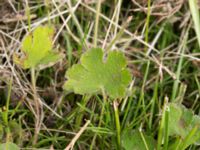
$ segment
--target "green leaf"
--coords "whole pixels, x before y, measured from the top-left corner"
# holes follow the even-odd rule
[[[169,126],[168,124],[169,130],[169,135],[178,135],[182,134],[180,135],[185,136],[186,134],[184,129],[183,129],[181,124],[184,124],[179,120],[181,120],[182,112],[182,108],[179,106],[173,103],[171,103],[169,107]],[[180,127],[181,125],[181,129]]]
[[[197,126],[198,128],[198,132],[195,134],[193,142],[194,140],[196,145],[200,145],[200,117],[196,115],[194,115],[193,119],[191,123],[191,124],[193,127]]]
[[[144,138],[144,139],[142,138],[141,133],[137,130],[132,130],[134,131],[129,132],[131,131],[126,131],[122,136],[122,145],[124,149],[125,147],[125,150],[146,150],[148,148],[150,150],[154,150],[155,146],[155,140],[152,138],[154,137],[148,136],[144,133],[142,133]]]
[[[20,148],[15,144],[11,142],[7,142],[7,143],[0,144],[0,150],[20,150]]]
[[[126,89],[126,88],[130,82],[131,78],[131,76],[129,72],[126,68],[127,65],[126,60],[122,52],[116,51],[112,51],[108,53],[106,60],[104,58],[102,49],[98,48],[95,48],[90,50],[83,54],[80,60],[80,62],[82,63],[73,65],[66,73],[66,77],[68,80],[64,85],[64,89],[68,91],[74,91],[75,93],[83,95],[84,94],[89,94],[100,93],[104,92],[109,96],[113,98],[123,97],[125,95]]]
[[[193,119],[193,115],[192,111],[191,111],[187,109],[182,105],[177,104],[173,103],[172,102],[169,106],[169,126],[169,135],[177,135],[183,137],[181,138],[185,138],[189,132],[192,128],[190,127]]]
[[[44,65],[47,65],[47,67],[49,63],[54,64],[63,57],[63,54],[58,53],[54,51],[52,51],[53,49],[53,45],[52,40],[54,33],[54,29],[53,27],[45,26],[39,26],[31,33],[24,37],[24,40],[23,38],[21,49],[23,53],[23,56],[20,56],[16,54],[14,54],[13,58],[15,63],[19,65],[24,69],[40,67],[38,68],[44,68]],[[40,66],[42,65],[43,67]]]
[[[193,128],[194,129],[197,125],[198,129],[198,132],[197,132],[189,139],[187,144],[188,146],[191,144],[199,144],[200,142],[200,117],[196,115],[190,110],[186,108],[182,105],[174,103],[171,103],[169,106],[169,126],[168,124],[169,130],[169,135],[172,136],[177,136],[181,138],[183,140],[189,135]]]

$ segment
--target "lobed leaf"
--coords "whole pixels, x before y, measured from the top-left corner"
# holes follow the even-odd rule
[[[104,60],[103,52],[102,49],[98,48],[94,48],[90,50],[83,54],[80,60],[80,64],[76,64],[71,67],[66,73],[66,77],[68,80],[64,85],[64,89],[68,91],[73,91],[78,94],[87,94],[102,93],[103,90],[109,97],[116,98],[125,96],[126,87],[127,87],[131,79],[131,76],[129,72],[126,67],[127,65],[126,60],[122,52],[116,51],[112,51],[108,53],[106,60]]]
[[[53,49],[53,45],[52,40],[54,33],[54,29],[53,27],[45,26],[39,26],[31,33],[24,37],[21,48],[22,51],[24,56],[20,56],[16,54],[14,54],[14,62],[19,65],[23,68],[25,69],[32,68],[40,67],[40,65],[48,65],[49,63],[54,64],[63,57],[63,55],[59,53],[52,51]]]
[[[180,139],[185,139],[187,136],[196,125],[198,128],[198,133],[197,131],[193,137],[191,137],[190,142],[190,143],[187,145],[195,143],[198,144],[200,143],[200,117],[196,115],[190,110],[186,108],[183,105],[172,103],[169,106],[169,126],[168,124],[169,130],[169,135],[172,136],[178,136],[182,138]]]
[[[147,147],[150,150],[154,150],[155,146],[155,142],[156,143],[153,137],[149,136],[144,133],[142,133],[144,137],[144,140],[141,135],[141,134],[138,130],[135,130],[131,131],[127,131],[123,133],[122,138],[122,145],[125,150],[147,150]]]
[[[20,150],[20,148],[15,144],[11,142],[8,142],[0,144],[0,150]]]

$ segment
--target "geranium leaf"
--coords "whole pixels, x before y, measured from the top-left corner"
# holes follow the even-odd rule
[[[46,65],[49,63],[53,64],[55,63],[63,57],[63,55],[59,53],[52,51],[53,49],[53,45],[52,40],[54,33],[54,29],[53,27],[45,26],[39,26],[31,33],[24,37],[24,40],[23,38],[21,49],[23,53],[23,56],[20,56],[16,54],[14,54],[14,61],[15,63],[20,65],[21,67],[25,69],[32,68],[36,68],[40,66],[41,65]]]
[[[20,148],[15,144],[11,142],[6,142],[8,143],[4,143],[0,144],[0,150],[20,150]]]
[[[169,126],[168,124],[169,130],[169,135],[172,136],[178,136],[182,138],[180,139],[185,139],[186,137],[196,125],[198,128],[198,132],[196,132],[194,136],[190,138],[187,145],[193,144],[194,143],[199,144],[200,142],[200,117],[196,115],[191,111],[193,110],[188,109],[184,106],[180,104],[172,103],[170,103],[169,108]]]
[[[66,73],[66,78],[69,80],[64,84],[64,89],[68,91],[73,91],[78,94],[87,94],[100,93],[103,91],[109,96],[113,98],[123,97],[125,94],[126,88],[130,82],[131,78],[131,76],[129,72],[126,67],[127,65],[126,60],[122,52],[116,51],[112,51],[107,54],[107,57],[104,61],[103,54],[104,56],[102,49],[98,48],[95,48],[90,50],[83,54],[80,60],[80,64],[76,64],[71,67]]]
[[[150,150],[154,150],[156,142],[155,141],[153,137],[147,135],[143,132],[140,133],[138,130],[135,130],[131,131],[125,131],[122,136],[122,145],[125,150],[145,150],[149,149]],[[143,134],[144,138],[143,140],[141,134]],[[146,142],[146,147],[145,145]]]

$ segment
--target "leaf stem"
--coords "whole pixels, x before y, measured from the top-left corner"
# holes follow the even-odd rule
[[[102,107],[99,121],[98,126],[99,127],[100,127],[102,122],[105,109],[106,101],[107,98],[105,93],[103,89],[102,88],[103,99],[103,103]],[[95,145],[95,141],[97,136],[97,134],[96,132],[92,140],[92,142],[90,148],[90,150],[92,150],[94,145]]]
[[[9,106],[11,96],[12,82],[12,78],[9,82],[8,91],[6,103],[6,107],[4,112],[1,114],[3,114],[2,118],[3,117],[4,122],[6,126],[5,130],[6,132],[6,142],[9,142],[10,140],[10,129],[8,124],[9,120],[8,118]]]
[[[35,126],[35,130],[33,140],[33,145],[35,145],[37,141],[38,137],[38,135],[40,128],[39,130],[40,122],[40,106],[37,96],[36,85],[35,72],[35,68],[33,68],[35,67],[31,68],[31,79],[33,91],[33,98],[35,103],[36,115]]]
[[[26,13],[28,20],[28,29],[29,33],[31,29],[31,20],[30,13],[30,9],[28,5],[28,1],[26,1]]]
[[[4,122],[7,127],[8,123],[8,118],[9,106],[11,94],[11,91],[12,87],[11,89],[12,85],[12,78],[9,82],[8,89],[7,97],[6,101],[6,105],[5,110],[3,113],[3,117],[2,117]]]
[[[121,149],[121,137],[120,139],[121,135],[121,129],[120,125],[119,114],[118,105],[119,105],[116,99],[113,103],[115,115],[115,121],[117,133],[117,145],[119,150]]]

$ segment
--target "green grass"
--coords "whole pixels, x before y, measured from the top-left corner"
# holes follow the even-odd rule
[[[40,0],[28,0],[27,4],[20,2],[0,2],[0,13],[15,14],[14,9],[18,12],[23,11],[22,16],[24,20],[16,20],[15,16],[11,16],[11,22],[0,22],[0,139],[0,143],[12,142],[24,149],[50,149],[51,145],[56,150],[65,149],[71,142],[74,150],[85,150],[92,149],[107,150],[136,149],[138,145],[141,150],[151,150],[152,146],[158,150],[180,150],[184,149],[195,150],[199,149],[198,143],[200,130],[198,121],[189,122],[199,115],[200,105],[199,101],[200,85],[199,16],[196,1],[184,2],[179,10],[178,4],[166,3],[165,10],[161,8],[157,9],[155,7],[160,5],[156,1],[150,0],[146,3],[136,0],[137,4],[133,1],[119,0],[97,2],[76,0],[68,1],[64,4],[55,0],[48,1],[48,5]],[[123,52],[128,62],[128,68],[133,75],[127,93],[124,98],[112,99],[108,95],[94,94],[79,95],[72,92],[65,92],[62,87],[66,81],[64,74],[69,68],[78,63],[83,53],[94,47],[102,48],[107,53],[112,50],[119,50]],[[63,59],[50,68],[39,71],[23,70],[17,65],[13,63],[13,53],[20,53],[22,39],[29,31],[33,31],[38,25],[54,25],[56,32],[53,41],[56,48],[66,55]],[[179,117],[180,125],[171,122],[170,104],[183,105],[186,113]],[[42,113],[38,121],[34,99],[41,99]],[[167,9],[168,4],[177,11],[174,13]],[[177,129],[177,133],[172,135],[171,126]],[[37,122],[42,120],[41,127],[35,128]],[[180,134],[178,129],[188,132],[184,135]],[[3,5],[8,5],[7,10],[3,9]],[[141,143],[132,147],[131,143]],[[91,122],[84,127],[88,119]],[[40,134],[35,135],[38,129]],[[34,14],[36,18],[30,18]],[[174,120],[176,113],[174,111]]]

